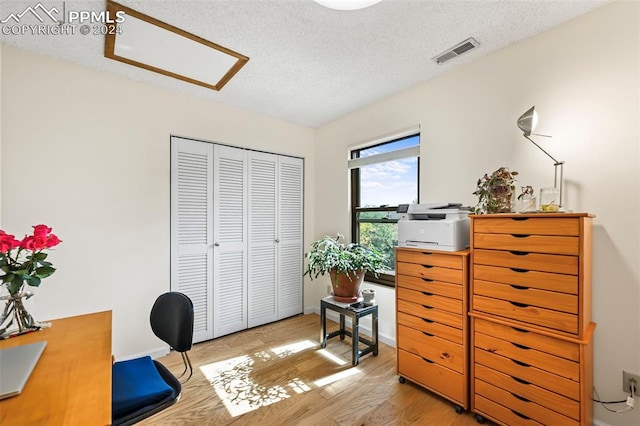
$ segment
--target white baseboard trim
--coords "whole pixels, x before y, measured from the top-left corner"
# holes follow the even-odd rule
[[[124,361],[128,360],[142,357],[146,356],[150,356],[153,360],[167,355],[170,353],[168,345],[167,347],[156,348],[143,352],[137,354],[129,355],[115,360],[118,361]]]
[[[596,426],[610,426],[610,425],[599,420],[595,419],[593,419],[593,425]]]
[[[395,339],[392,337],[379,332],[378,337],[379,341],[384,343],[395,348],[396,344]],[[335,323],[339,323],[339,315],[336,311],[327,310],[327,318]],[[305,308],[305,315],[314,313],[320,316],[320,308],[316,306]],[[370,327],[361,324],[360,329],[361,333],[371,338],[372,331]],[[351,326],[351,319],[347,317],[345,323],[346,325]]]

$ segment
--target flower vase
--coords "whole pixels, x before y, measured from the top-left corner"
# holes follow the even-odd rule
[[[39,329],[40,325],[34,320],[25,307],[23,301],[28,299],[33,296],[33,292],[21,292],[0,297],[0,300],[6,300],[0,319],[0,339],[2,339]]]

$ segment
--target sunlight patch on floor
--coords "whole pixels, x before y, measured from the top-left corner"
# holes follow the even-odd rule
[[[321,349],[316,352],[322,355],[324,357],[338,365],[342,366],[347,364],[347,361],[344,360],[334,355],[325,349]]]
[[[310,340],[304,340],[256,352],[252,355],[245,355],[201,366],[200,369],[211,385],[231,416],[235,417],[291,397],[296,394],[302,394],[310,390],[313,385],[322,387],[361,372],[356,368],[351,368],[335,374],[316,380],[313,384],[305,382],[304,378],[298,377],[292,378],[267,378],[261,377],[261,371],[271,371],[283,359],[307,351],[311,351],[309,355],[317,354],[339,366],[344,366],[348,362],[324,350],[313,350],[318,347],[318,343]],[[270,363],[275,365],[261,367]]]
[[[355,367],[331,375],[315,381],[314,385],[318,387],[322,387],[343,379],[357,374],[361,372],[357,367]]]
[[[309,340],[305,340],[273,348],[270,350],[281,358],[310,349],[318,345],[318,342],[313,342]]]

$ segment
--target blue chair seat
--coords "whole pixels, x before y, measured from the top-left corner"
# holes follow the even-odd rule
[[[141,411],[146,411],[156,406],[161,406],[176,398],[176,390],[167,384],[158,370],[157,365],[150,356],[114,363],[112,371],[112,414],[113,418],[127,417]]]

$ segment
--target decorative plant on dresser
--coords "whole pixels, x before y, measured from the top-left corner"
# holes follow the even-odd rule
[[[553,213],[549,214],[500,214],[471,216],[471,264],[470,309],[472,341],[471,364],[471,407],[480,423],[485,417],[503,425],[591,425],[593,416],[591,393],[593,385],[593,353],[592,342],[595,325],[591,320],[592,216],[585,213]]]
[[[397,371],[401,384],[407,379],[453,402],[457,413],[469,408],[468,337],[467,294],[469,250],[455,252],[433,251],[414,248],[398,247],[396,251],[396,267]]]

